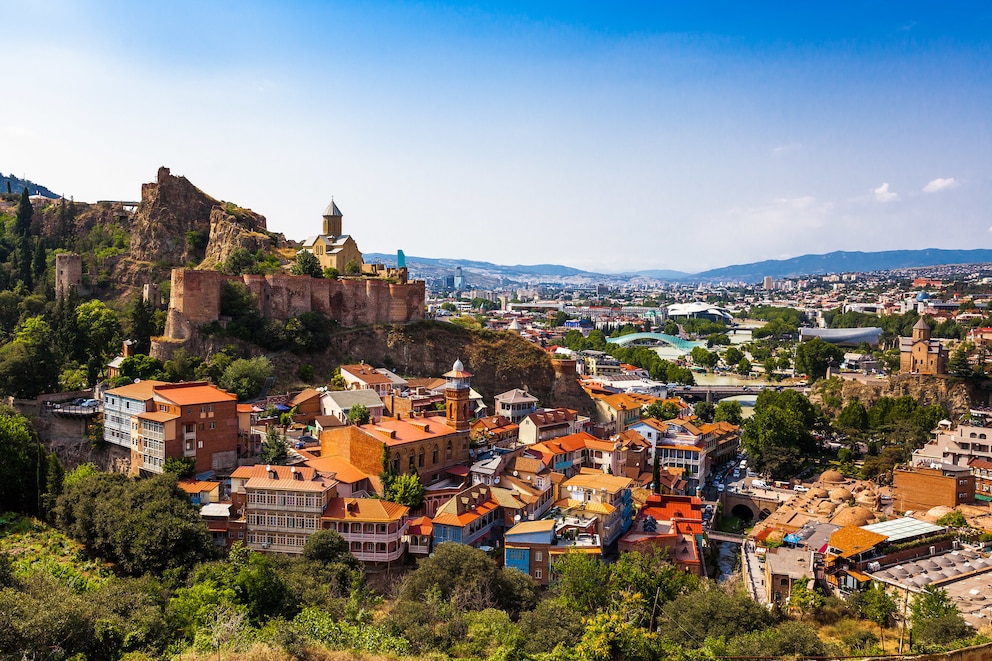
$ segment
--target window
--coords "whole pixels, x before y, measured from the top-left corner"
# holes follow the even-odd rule
[[[540,562],[543,560],[543,552],[541,551],[535,551],[535,561]]]
[[[542,579],[543,575],[543,573],[541,569],[536,569],[534,575],[535,579],[539,579],[538,580]]]
[[[209,424],[209,428],[212,429],[216,429],[216,422],[212,422]]]
[[[432,450],[432,463],[435,464],[438,462],[438,457],[439,451],[437,446],[435,445]]]

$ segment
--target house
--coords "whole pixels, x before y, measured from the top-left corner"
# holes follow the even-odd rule
[[[320,520],[323,528],[337,531],[346,541],[353,556],[366,563],[391,563],[401,559],[405,553],[406,545],[408,507],[385,500],[368,498],[339,498],[331,498]]]
[[[206,382],[154,385],[145,412],[133,414],[131,418],[131,473],[161,474],[166,459],[182,457],[192,459],[197,474],[237,466],[239,439],[237,396]]]
[[[569,477],[578,473],[581,467],[585,465],[585,452],[587,440],[599,440],[585,432],[576,433],[532,445],[527,448],[527,454],[539,458],[553,471]]]
[[[525,390],[519,389],[514,389],[495,396],[495,412],[497,416],[502,416],[508,419],[511,423],[518,424],[523,418],[537,411],[538,399]]]
[[[382,472],[384,452],[396,474],[416,471],[425,485],[437,483],[446,478],[451,470],[460,467],[464,468],[463,476],[468,474],[470,422],[469,382],[472,374],[465,372],[461,361],[456,361],[453,370],[446,375],[449,386],[445,391],[445,415],[425,417],[397,417],[383,418],[375,423],[329,429],[321,433],[321,457],[340,456],[365,473],[375,476]]]
[[[364,406],[369,412],[371,422],[376,423],[383,417],[384,405],[376,391],[372,389],[362,389],[358,390],[336,391],[328,391],[321,394],[320,401],[320,416],[334,416],[343,423],[347,423],[349,414],[352,408],[357,405]]]
[[[578,352],[578,358],[584,362],[584,373],[591,376],[598,376],[619,375],[622,371],[620,362],[605,352],[594,350],[585,350]]]
[[[512,491],[519,500],[526,504],[526,517],[532,519],[540,518],[548,511],[555,499],[555,491],[553,478],[551,469],[541,460],[519,455],[510,456],[501,475],[493,483]]]
[[[407,552],[416,557],[427,557],[431,552],[433,547],[432,543],[433,537],[433,525],[431,519],[425,515],[408,521],[407,534],[406,538],[407,544]]]
[[[337,481],[337,493],[339,497],[348,498],[361,498],[368,497],[375,493],[370,475],[360,470],[340,456],[316,457],[304,450],[299,450],[298,454],[304,457],[304,464],[314,469],[324,476],[330,477]]]
[[[690,488],[703,483],[708,476],[711,460],[708,454],[711,444],[706,433],[693,422],[686,419],[678,418],[666,421],[660,421],[653,418],[646,418],[630,427],[647,439],[660,459],[660,465],[667,468],[679,470],[690,481]],[[737,448],[727,439],[724,452],[730,452],[730,447]],[[719,447],[719,439],[714,436],[712,445]],[[716,432],[722,429],[713,427],[712,431]]]
[[[480,484],[472,486],[458,493],[438,509],[432,520],[435,545],[447,542],[455,542],[477,547],[484,546],[494,546],[500,541],[507,522],[513,522],[515,515],[523,517],[526,513],[526,504],[518,499],[510,490]]]
[[[604,546],[609,546],[630,528],[633,518],[633,509],[631,492],[632,482],[629,478],[595,472],[582,472],[564,481],[561,485],[561,498],[556,504],[562,513],[572,516],[580,516],[595,517],[598,521],[598,531]]]
[[[588,418],[578,415],[577,411],[564,408],[556,408],[552,409],[543,409],[530,414],[520,420],[518,436],[521,443],[532,444],[576,433],[583,430],[585,424],[589,422]]]
[[[529,575],[540,585],[548,585],[553,579],[555,561],[565,553],[578,552],[600,555],[603,549],[598,535],[594,532],[579,532],[554,518],[533,521],[521,521],[504,533],[504,566],[515,569]]]
[[[200,506],[220,502],[220,488],[221,484],[219,481],[205,480],[180,480],[178,483],[179,488],[186,493],[193,505]]]
[[[388,395],[394,387],[392,379],[375,368],[369,365],[363,363],[355,365],[340,365],[340,373],[349,390],[371,390],[381,397]]]
[[[619,539],[618,552],[630,551],[644,553],[651,549],[664,549],[669,559],[680,568],[702,578],[706,577],[702,519],[702,501],[699,497],[650,494],[629,531]]]
[[[975,480],[975,500],[992,501],[992,461],[982,458],[975,458],[969,460],[969,467]]]
[[[518,439],[519,426],[503,415],[481,417],[471,424],[471,434],[473,439],[481,443],[503,447],[507,447],[516,443]]]
[[[619,393],[602,396],[597,396],[593,398],[596,414],[595,420],[602,422],[610,422],[614,424],[616,433],[621,433],[637,423],[641,418],[642,407],[653,402],[655,398],[626,393]]]
[[[229,502],[214,502],[201,506],[200,515],[206,524],[214,544],[218,546],[229,548],[236,542],[244,542],[246,529],[245,520],[235,514],[233,504]]]
[[[164,381],[145,380],[105,391],[103,396],[104,412],[104,441],[129,449],[133,446],[131,440],[132,416],[143,413],[154,408],[152,394],[155,387],[165,385]]]
[[[912,464],[918,466],[928,466],[934,464],[952,464],[966,467],[972,459],[979,458],[992,461],[992,428],[976,425],[961,424],[954,426],[948,421],[942,421],[934,432],[934,438],[921,448],[913,451]],[[984,415],[983,411],[973,411],[973,415],[980,413]]]
[[[337,481],[322,475],[311,467],[260,465],[238,467],[231,475],[233,497],[236,493],[235,507],[243,501],[246,527],[247,547],[253,550],[278,552],[300,556],[308,537],[321,527],[321,518],[329,502],[337,496]]]
[[[976,479],[969,466],[960,466],[953,464],[933,464],[934,467],[913,467],[897,468],[893,470],[893,507],[900,512],[927,510],[937,506],[945,506],[954,508],[962,504],[974,503],[976,492]]]
[[[918,558],[937,555],[952,549],[957,542],[944,535],[946,528],[908,517],[904,517],[864,526],[844,526],[830,535],[823,558],[825,578],[832,590],[845,594],[866,587],[872,579],[867,572],[876,572],[884,568],[896,566]]]
[[[125,360],[134,355],[134,345],[137,343],[133,340],[124,340],[122,343],[122,353],[109,362],[106,367],[108,381],[116,378],[121,375],[121,369]]]

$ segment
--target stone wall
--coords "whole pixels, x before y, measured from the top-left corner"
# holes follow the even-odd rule
[[[221,294],[225,281],[243,281],[256,299],[261,314],[265,317],[286,320],[306,312],[321,312],[346,327],[377,324],[406,323],[424,318],[425,285],[423,281],[400,283],[368,278],[346,279],[322,279],[284,274],[230,276],[214,271],[175,268],[172,272],[171,296],[164,340],[189,340],[197,327],[219,319]]]

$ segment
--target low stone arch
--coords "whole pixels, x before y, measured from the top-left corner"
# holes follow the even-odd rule
[[[737,503],[731,510],[731,515],[741,519],[744,523],[755,520],[755,513],[749,506],[743,503]]]

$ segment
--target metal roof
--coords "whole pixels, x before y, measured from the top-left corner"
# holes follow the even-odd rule
[[[861,527],[865,530],[886,536],[888,542],[892,543],[925,535],[944,532],[945,528],[910,517],[901,518],[868,525]]]

